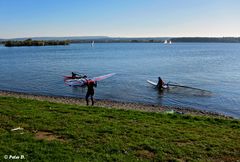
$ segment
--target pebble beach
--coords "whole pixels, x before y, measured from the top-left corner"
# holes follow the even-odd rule
[[[117,109],[134,110],[146,112],[157,112],[155,113],[164,112],[173,112],[179,114],[184,114],[202,116],[220,117],[227,118],[233,118],[230,116],[226,116],[226,115],[215,112],[206,111],[192,108],[182,107],[177,107],[167,106],[148,104],[136,103],[122,102],[107,100],[103,100],[95,99],[95,105],[93,106],[100,107],[112,108]],[[86,102],[85,99],[81,98],[68,97],[60,96],[52,96],[38,95],[19,92],[7,91],[0,90],[0,96],[3,97],[12,97],[30,99],[42,101],[47,101],[57,103],[71,104],[74,105],[86,106]]]

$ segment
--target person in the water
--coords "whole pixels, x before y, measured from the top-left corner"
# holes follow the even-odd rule
[[[157,88],[161,91],[163,91],[164,87],[164,83],[162,79],[160,78],[162,77],[158,77],[158,79]]]
[[[86,99],[85,97],[87,106],[89,105],[89,99],[88,101],[89,95],[91,97],[92,105],[93,107],[94,103],[93,97],[94,95],[94,87],[97,87],[97,82],[92,80],[88,80],[87,82],[87,86],[88,90],[87,88]]]
[[[77,74],[73,72],[72,73],[72,78],[76,78]]]
[[[86,78],[88,77],[84,74],[81,74],[72,72],[72,78],[74,79],[78,78],[76,79],[81,78]]]

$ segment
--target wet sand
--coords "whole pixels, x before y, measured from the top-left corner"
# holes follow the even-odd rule
[[[165,106],[156,105],[150,104],[132,103],[126,102],[120,102],[108,100],[103,100],[95,99],[95,104],[94,106],[110,108],[119,109],[131,110],[135,110],[147,112],[162,112],[166,111],[173,110],[177,113],[184,114],[197,115],[204,116],[219,117],[228,118],[232,118],[232,117],[221,114],[215,112],[211,112],[192,108],[179,107]],[[82,106],[86,106],[86,104],[85,99],[81,98],[68,97],[58,96],[48,96],[31,94],[18,92],[6,91],[0,90],[0,96],[6,96],[20,98],[32,99],[42,101],[46,101],[58,103],[73,104]]]

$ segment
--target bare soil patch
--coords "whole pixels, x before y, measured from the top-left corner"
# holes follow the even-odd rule
[[[46,131],[39,131],[35,134],[35,138],[39,140],[44,140],[51,141],[55,140],[63,142],[65,141],[64,138],[63,138],[60,136],[54,134],[54,133]]]

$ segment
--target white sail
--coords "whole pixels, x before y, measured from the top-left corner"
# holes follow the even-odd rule
[[[165,39],[164,44],[172,44],[172,41],[170,40],[166,40]]]

